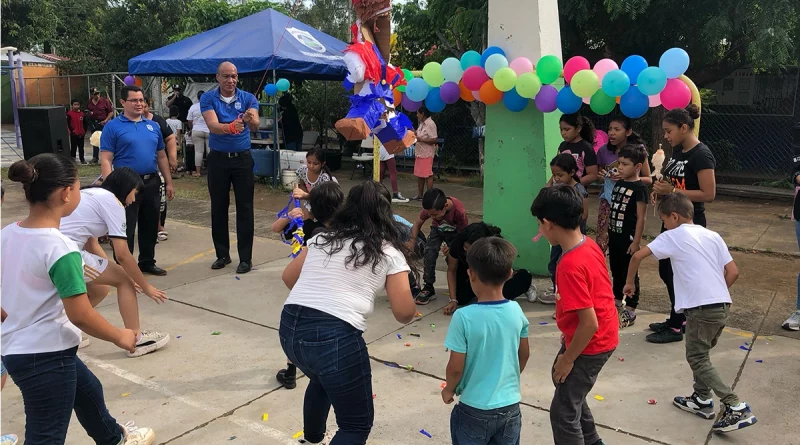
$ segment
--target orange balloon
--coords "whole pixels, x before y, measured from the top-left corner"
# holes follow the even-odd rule
[[[479,94],[482,102],[488,105],[492,105],[498,103],[503,98],[503,93],[496,88],[492,80],[489,80],[484,83],[479,90]]]
[[[402,98],[402,94],[397,88],[393,89],[394,106],[396,107],[400,106]]]
[[[142,87],[143,83],[142,79],[140,77],[136,76],[135,78],[134,76],[134,85],[137,86]]]
[[[619,96],[617,97],[616,98],[616,103],[619,104],[620,104],[620,101],[621,97]]]
[[[465,101],[467,102],[471,102],[475,100],[475,98],[471,91],[463,84],[463,81],[459,81],[460,94],[460,98]]]

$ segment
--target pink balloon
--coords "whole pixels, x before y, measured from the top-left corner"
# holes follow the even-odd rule
[[[655,95],[649,96],[649,107],[657,107],[661,105],[661,101],[659,93]]]
[[[588,105],[590,104],[591,97],[584,97],[586,98],[582,98],[582,102]]]
[[[512,61],[509,65],[510,68],[515,71],[518,76],[524,73],[533,72],[533,63],[528,59],[524,57],[518,57]]]
[[[688,105],[691,100],[691,91],[686,83],[678,79],[668,79],[665,88],[660,94],[660,99],[663,106],[668,110],[678,108],[682,108]]]
[[[479,91],[472,91],[472,94],[476,101],[481,101],[480,94],[479,96]]]
[[[462,81],[467,88],[472,91],[478,91],[485,82],[489,80],[489,77],[486,72],[482,67],[478,66],[472,66],[466,69],[462,77]]]
[[[620,69],[616,62],[611,59],[606,58],[602,59],[595,64],[593,71],[597,74],[598,78],[602,81],[603,77],[610,71]]]
[[[566,82],[570,83],[572,78],[577,72],[582,70],[591,68],[589,61],[585,58],[581,56],[574,56],[567,61],[564,66],[563,71],[563,75]]]

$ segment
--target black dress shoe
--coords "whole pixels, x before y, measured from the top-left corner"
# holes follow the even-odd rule
[[[163,276],[167,275],[167,271],[155,265],[150,265],[152,266],[141,267],[140,265],[140,269],[142,273],[159,276]]]
[[[232,260],[229,258],[219,258],[211,265],[211,269],[215,269],[215,270],[224,268],[226,265],[231,264]]]
[[[240,262],[236,270],[237,273],[242,274],[247,273],[251,271],[252,267],[251,263],[242,261],[243,262]]]

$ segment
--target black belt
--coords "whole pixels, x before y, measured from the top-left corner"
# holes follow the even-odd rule
[[[149,174],[139,175],[144,181],[148,180],[154,177],[158,176],[158,173],[151,173]]]
[[[249,153],[249,150],[246,150],[238,152],[225,152],[214,150],[212,149],[211,151],[219,154],[222,156],[230,158],[236,158],[241,156],[246,153]]]

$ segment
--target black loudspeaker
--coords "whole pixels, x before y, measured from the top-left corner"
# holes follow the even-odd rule
[[[18,112],[20,129],[22,138],[24,159],[27,160],[41,153],[53,153],[70,157],[70,142],[65,108],[61,106],[41,106],[39,107],[19,107]]]

